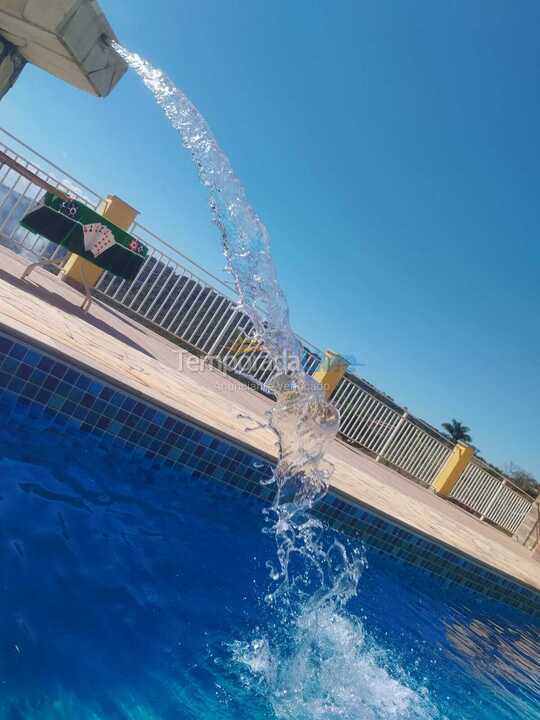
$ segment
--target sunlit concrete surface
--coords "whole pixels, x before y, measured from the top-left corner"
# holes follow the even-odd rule
[[[27,283],[19,280],[25,261],[8,250],[0,247],[0,328],[19,334],[51,351],[65,355],[72,361],[124,386],[132,392],[190,418],[221,434],[269,456],[275,457],[275,439],[270,430],[262,429],[246,433],[244,428],[264,421],[264,413],[271,405],[271,401],[215,370],[195,370],[187,361],[195,359],[185,351],[116,311],[94,302],[88,316],[79,311],[82,295],[44,270],[36,270]],[[390,469],[336,441],[332,446],[329,458],[336,468],[332,483],[335,489],[368,507],[528,586],[540,590],[540,565],[526,549],[504,534]],[[240,415],[252,417],[251,422]]]
[[[117,38],[96,0],[0,0],[0,34],[17,47],[25,60],[45,70],[70,84],[98,96],[107,96],[127,69],[125,64],[104,40]]]

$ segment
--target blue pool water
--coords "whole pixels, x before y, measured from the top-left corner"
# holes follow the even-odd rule
[[[317,618],[317,633],[343,650],[328,673],[317,673],[308,652],[292,654],[286,643],[270,651],[261,638],[275,636],[276,615],[264,601],[268,583],[267,561],[274,557],[272,538],[262,533],[262,503],[218,482],[196,479],[115,446],[113,440],[39,422],[28,410],[20,409],[0,426],[1,567],[0,720],[177,720],[181,719],[268,720],[285,714],[293,701],[297,720],[338,717],[347,720],[533,720],[539,716],[540,680],[538,625],[532,618],[456,586],[448,588],[416,569],[398,564],[366,548],[367,563],[355,598],[348,604],[355,622],[336,616]],[[306,644],[312,643],[307,612],[302,630]],[[334,532],[328,529],[322,541],[330,547]],[[277,635],[286,639],[287,627]]]

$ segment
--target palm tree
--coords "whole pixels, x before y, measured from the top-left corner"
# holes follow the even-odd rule
[[[454,419],[450,422],[442,423],[442,426],[447,432],[451,438],[454,442],[463,441],[469,443],[473,440],[472,439],[470,434],[470,428],[464,425],[460,422]]]

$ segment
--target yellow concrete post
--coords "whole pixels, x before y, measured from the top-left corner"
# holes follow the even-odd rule
[[[432,484],[433,491],[442,496],[448,497],[470,461],[474,454],[474,448],[458,442],[444,465],[439,472]]]
[[[63,269],[62,278],[66,281],[77,286],[84,286],[83,275],[88,287],[94,287],[104,271],[93,263],[73,253],[72,253],[66,262]],[[138,211],[114,195],[108,195],[102,202],[98,208],[99,213],[119,227],[127,231],[138,214]]]
[[[345,359],[333,351],[327,350],[324,354],[319,367],[312,377],[324,387],[325,394],[327,399],[329,398],[346,372],[349,362]]]

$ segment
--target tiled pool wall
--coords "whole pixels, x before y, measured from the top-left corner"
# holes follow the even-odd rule
[[[8,422],[10,410],[22,406],[30,407],[33,416],[53,425],[69,425],[80,431],[114,438],[115,444],[128,448],[131,452],[170,466],[178,466],[194,477],[211,478],[235,487],[242,492],[269,503],[273,494],[272,487],[259,482],[271,473],[271,466],[266,459],[187,420],[138,398],[117,386],[108,383],[26,342],[0,332],[0,409],[3,422]],[[454,552],[441,545],[340,496],[330,493],[317,507],[317,514],[338,530],[365,541],[373,551],[391,556],[401,563],[415,565],[449,583],[456,583],[505,603],[527,613],[540,616],[540,594]]]

